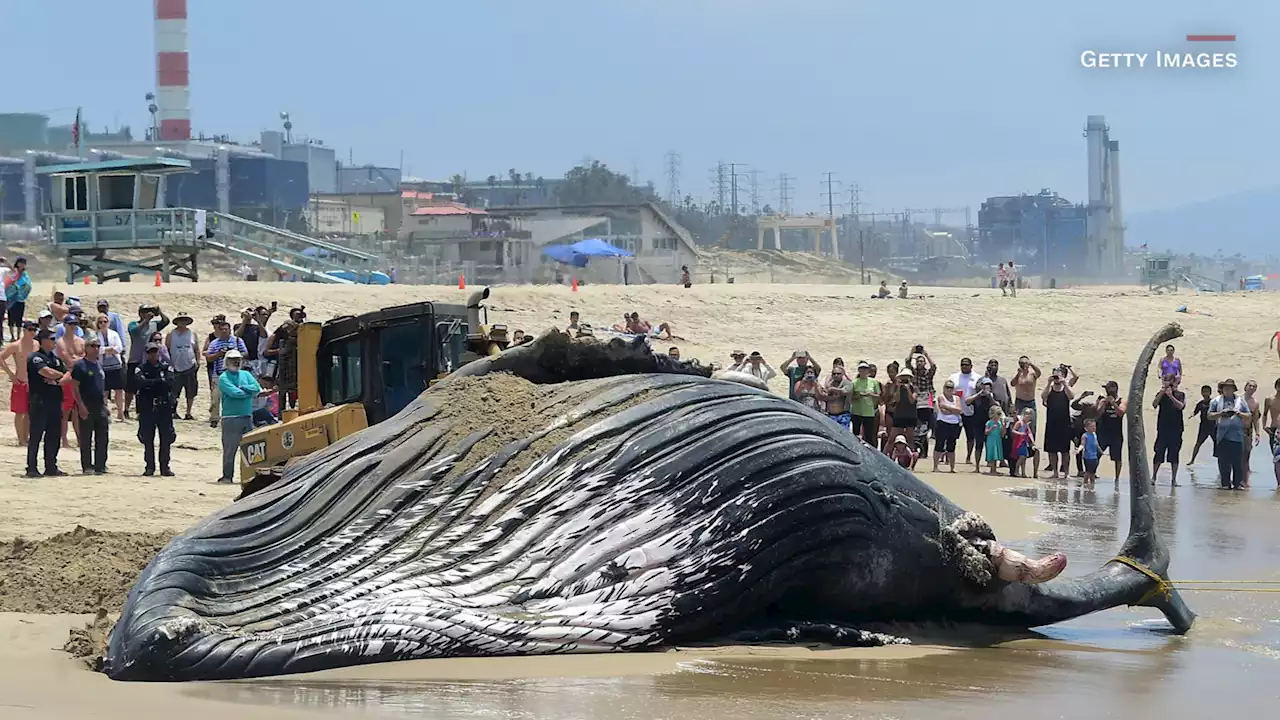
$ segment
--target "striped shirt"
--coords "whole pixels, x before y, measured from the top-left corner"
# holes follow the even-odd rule
[[[215,338],[208,346],[206,353],[214,353],[226,350],[236,349],[240,351],[242,355],[246,353],[246,347],[242,339],[232,336],[225,339]],[[224,369],[224,357],[220,356],[210,366],[211,375],[215,376],[220,375]]]

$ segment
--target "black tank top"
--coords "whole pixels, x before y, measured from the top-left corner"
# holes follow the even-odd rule
[[[1065,391],[1061,390],[1051,390],[1046,399],[1046,424],[1051,423],[1061,423],[1064,427],[1070,425],[1070,402]]]
[[[917,411],[910,397],[910,388],[904,385],[899,387],[898,394],[898,401],[895,407],[894,418],[909,419],[916,417]]]
[[[1100,413],[1096,420],[1099,434],[1111,436],[1116,436],[1122,434],[1122,424],[1118,409],[1119,397],[1112,398],[1113,402],[1109,404],[1104,412]]]

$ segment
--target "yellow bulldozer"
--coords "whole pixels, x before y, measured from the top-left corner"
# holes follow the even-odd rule
[[[282,422],[257,428],[244,436],[240,444],[242,497],[279,479],[288,461],[324,448],[348,436],[397,414],[434,382],[467,363],[501,352],[510,343],[505,325],[490,325],[483,301],[489,297],[488,287],[469,295],[466,306],[421,302],[387,308],[357,316],[341,316],[323,323],[307,322],[299,327],[296,346],[298,390],[298,409],[282,411]]]

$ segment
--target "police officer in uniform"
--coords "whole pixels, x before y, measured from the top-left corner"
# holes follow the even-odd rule
[[[172,416],[174,403],[172,393],[174,373],[170,365],[161,360],[159,343],[147,343],[145,350],[144,361],[134,369],[134,381],[139,419],[138,437],[144,447],[145,476],[155,475],[156,465],[155,441],[158,434],[160,444],[159,453],[160,475],[170,477],[175,475],[170,468],[170,448],[176,437]]]
[[[42,328],[37,335],[39,349],[28,356],[27,365],[29,388],[29,408],[30,425],[26,474],[27,478],[66,476],[58,467],[57,459],[61,438],[61,426],[63,387],[67,373],[66,365],[54,352],[55,341],[54,332]],[[39,473],[37,462],[42,441],[44,449],[44,474]]]

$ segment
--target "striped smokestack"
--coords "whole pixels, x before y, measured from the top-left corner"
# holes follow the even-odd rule
[[[160,140],[187,140],[191,138],[191,126],[189,102],[189,69],[187,35],[187,0],[154,0],[156,60],[156,101]]]

